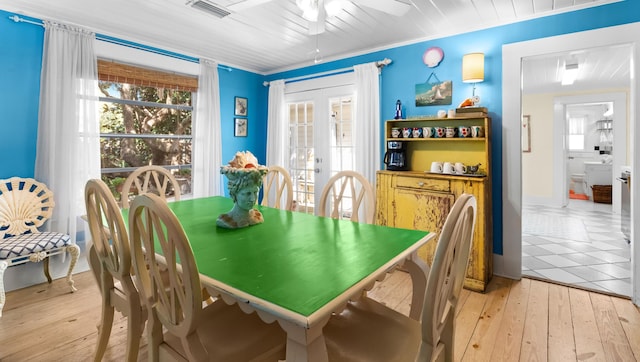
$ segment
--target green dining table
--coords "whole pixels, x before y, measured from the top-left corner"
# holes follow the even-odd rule
[[[417,249],[436,237],[435,233],[359,223],[260,206],[255,207],[264,215],[264,223],[238,229],[224,229],[216,226],[216,217],[231,210],[233,201],[225,197],[210,197],[169,202],[169,206],[181,223],[190,242],[203,285],[212,296],[218,296],[228,303],[238,303],[245,312],[256,312],[267,324],[277,321],[287,334],[286,361],[328,361],[322,330],[333,312],[340,312],[348,301],[361,297],[364,291],[371,289],[377,280],[383,280],[386,275],[401,266],[411,274],[414,290],[410,314],[413,319],[420,320],[428,268],[417,255]]]

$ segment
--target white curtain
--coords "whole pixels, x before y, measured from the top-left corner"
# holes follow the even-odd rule
[[[193,189],[193,197],[205,197],[223,194],[220,170],[221,164],[221,140],[219,82],[217,63],[209,60],[201,59],[197,93],[194,104],[195,113],[193,131],[192,177]]]
[[[284,80],[270,81],[268,101],[268,117],[266,165],[277,165],[288,169],[290,165],[287,161],[289,157],[288,128],[286,116],[285,89],[285,84]]]
[[[74,243],[78,226],[78,217],[85,214],[84,199],[84,185],[90,178],[100,178],[99,120],[98,111],[97,61],[94,50],[95,34],[75,27],[44,21],[45,30],[41,82],[35,174],[35,178],[44,183],[53,191],[56,204],[48,226],[50,230],[69,233]]]
[[[363,175],[375,187],[376,172],[379,168],[380,150],[380,113],[379,106],[380,102],[379,97],[379,70],[375,63],[369,63],[354,66],[356,93],[356,116],[353,129],[357,130],[358,136],[354,138],[355,165],[355,170]]]

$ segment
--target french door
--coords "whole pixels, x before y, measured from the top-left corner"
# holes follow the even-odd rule
[[[316,214],[317,210],[315,206],[319,202],[323,187],[331,176],[342,170],[353,170],[354,166],[353,137],[352,127],[355,115],[354,96],[354,85],[339,85],[330,87],[292,92],[287,92],[285,97],[287,105],[290,138],[289,143],[289,162],[288,169],[294,182],[294,201],[297,211]]]

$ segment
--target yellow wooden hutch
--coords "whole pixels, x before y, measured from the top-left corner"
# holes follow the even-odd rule
[[[479,117],[475,112],[465,117],[463,112],[454,118],[418,118],[386,121],[385,132],[385,140],[407,142],[407,151],[409,171],[378,171],[376,186],[376,222],[382,225],[439,232],[450,209],[458,196],[464,193],[474,194],[477,199],[478,211],[471,254],[464,287],[477,291],[484,291],[492,275],[492,241],[491,172],[491,153],[490,149],[491,119],[485,115]],[[428,127],[441,127],[483,126],[484,137],[466,138],[392,138],[391,128]],[[430,168],[433,161],[446,162],[461,162],[467,165],[480,164],[479,172],[473,174],[452,175],[431,173]],[[420,249],[418,254],[430,265],[435,251],[435,242]]]

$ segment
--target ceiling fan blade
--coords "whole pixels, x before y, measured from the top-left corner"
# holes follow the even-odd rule
[[[354,3],[377,10],[399,17],[404,15],[411,9],[411,5],[398,0],[352,0]]]
[[[235,12],[243,11],[242,10],[250,8],[272,1],[273,0],[240,0],[233,4],[232,4],[225,7],[230,11]]]

